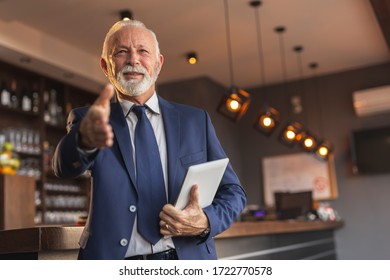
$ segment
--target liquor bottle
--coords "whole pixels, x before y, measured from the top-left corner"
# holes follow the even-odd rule
[[[13,79],[11,83],[11,91],[10,89],[11,98],[10,107],[16,109],[19,107],[19,97],[16,91],[17,87],[17,84],[16,79]]]
[[[50,92],[50,100],[48,106],[48,108],[50,116],[50,122],[52,125],[56,125],[58,124],[58,120],[57,107],[58,107],[57,102],[57,93],[55,89],[52,89]]]
[[[23,88],[22,92],[21,107],[23,111],[31,111],[32,109],[32,101],[26,89],[27,88]]]
[[[10,105],[10,94],[9,90],[8,90],[5,82],[3,80],[1,87],[1,105],[7,107],[11,106]]]
[[[47,123],[51,123],[51,119],[49,111],[49,93],[46,89],[43,94],[44,108],[44,122]]]
[[[32,94],[32,112],[37,113],[39,112],[39,95],[37,91],[34,91]]]
[[[39,95],[37,90],[37,86],[38,85],[34,84],[33,89],[32,96],[31,94],[32,100],[32,112],[37,113],[39,112],[39,103],[40,103],[39,99]]]

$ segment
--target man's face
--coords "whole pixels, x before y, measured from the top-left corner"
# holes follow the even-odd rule
[[[143,28],[139,27],[127,27],[116,32],[112,37],[109,50],[109,60],[105,70],[110,80],[114,85],[122,97],[135,97],[143,95],[150,97],[153,93],[155,89],[155,82],[161,69],[163,59],[161,55],[157,56],[155,43],[151,34]]]

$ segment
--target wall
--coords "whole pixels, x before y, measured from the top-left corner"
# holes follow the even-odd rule
[[[331,203],[345,221],[345,226],[335,232],[338,259],[390,259],[390,226],[388,216],[390,212],[390,174],[365,176],[352,174],[349,137],[352,130],[390,124],[390,113],[366,117],[357,117],[353,111],[352,94],[355,90],[390,84],[390,63],[324,76],[310,78],[285,84],[249,89],[253,99],[247,114],[237,123],[233,123],[216,112],[219,101],[225,89],[206,78],[178,82],[159,86],[159,93],[168,99],[205,108],[210,114],[221,142],[232,161],[240,179],[248,194],[248,203],[258,204],[262,202],[261,158],[268,156],[299,152],[299,148],[290,148],[278,143],[277,136],[279,130],[268,138],[251,128],[261,103],[267,102],[281,112],[282,123],[291,120],[300,121],[315,134],[329,139],[335,144],[335,166],[339,197]],[[289,100],[292,95],[301,95],[303,106],[303,113],[296,115],[291,112]]]

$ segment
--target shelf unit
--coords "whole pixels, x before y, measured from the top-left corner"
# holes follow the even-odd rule
[[[98,95],[73,86],[13,65],[0,61],[0,88],[4,82],[9,90],[12,82],[16,83],[15,91],[20,101],[23,91],[31,92],[38,91],[39,110],[35,112],[22,110],[20,106],[16,108],[11,108],[0,103],[0,132],[8,131],[14,136],[22,137],[23,133],[36,135],[32,141],[35,149],[20,150],[16,152],[22,162],[35,163],[35,168],[28,167],[27,175],[36,177],[36,191],[35,195],[36,215],[35,221],[37,225],[57,224],[74,225],[80,216],[87,216],[90,196],[90,179],[87,175],[76,179],[63,179],[55,177],[50,167],[51,157],[55,147],[66,132],[66,118],[72,108],[91,105]],[[59,116],[59,122],[54,124],[45,121],[45,111],[47,111],[48,99],[52,90],[56,90],[56,101],[58,105],[56,112]]]

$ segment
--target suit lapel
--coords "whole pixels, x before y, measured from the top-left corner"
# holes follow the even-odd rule
[[[180,189],[180,185],[175,183],[176,173],[178,161],[178,156],[180,145],[180,123],[179,114],[175,108],[168,102],[160,97],[159,98],[159,103],[162,113],[163,120],[165,131],[166,143],[167,147],[168,167],[168,193],[169,203],[174,204],[175,202],[172,198],[176,198]]]
[[[119,149],[129,175],[132,182],[134,186],[136,186],[135,181],[136,183],[134,169],[133,155],[130,136],[128,132],[128,128],[126,120],[123,115],[122,109],[119,103],[111,103],[111,109],[110,122],[112,126],[115,136],[116,140],[118,143]]]

